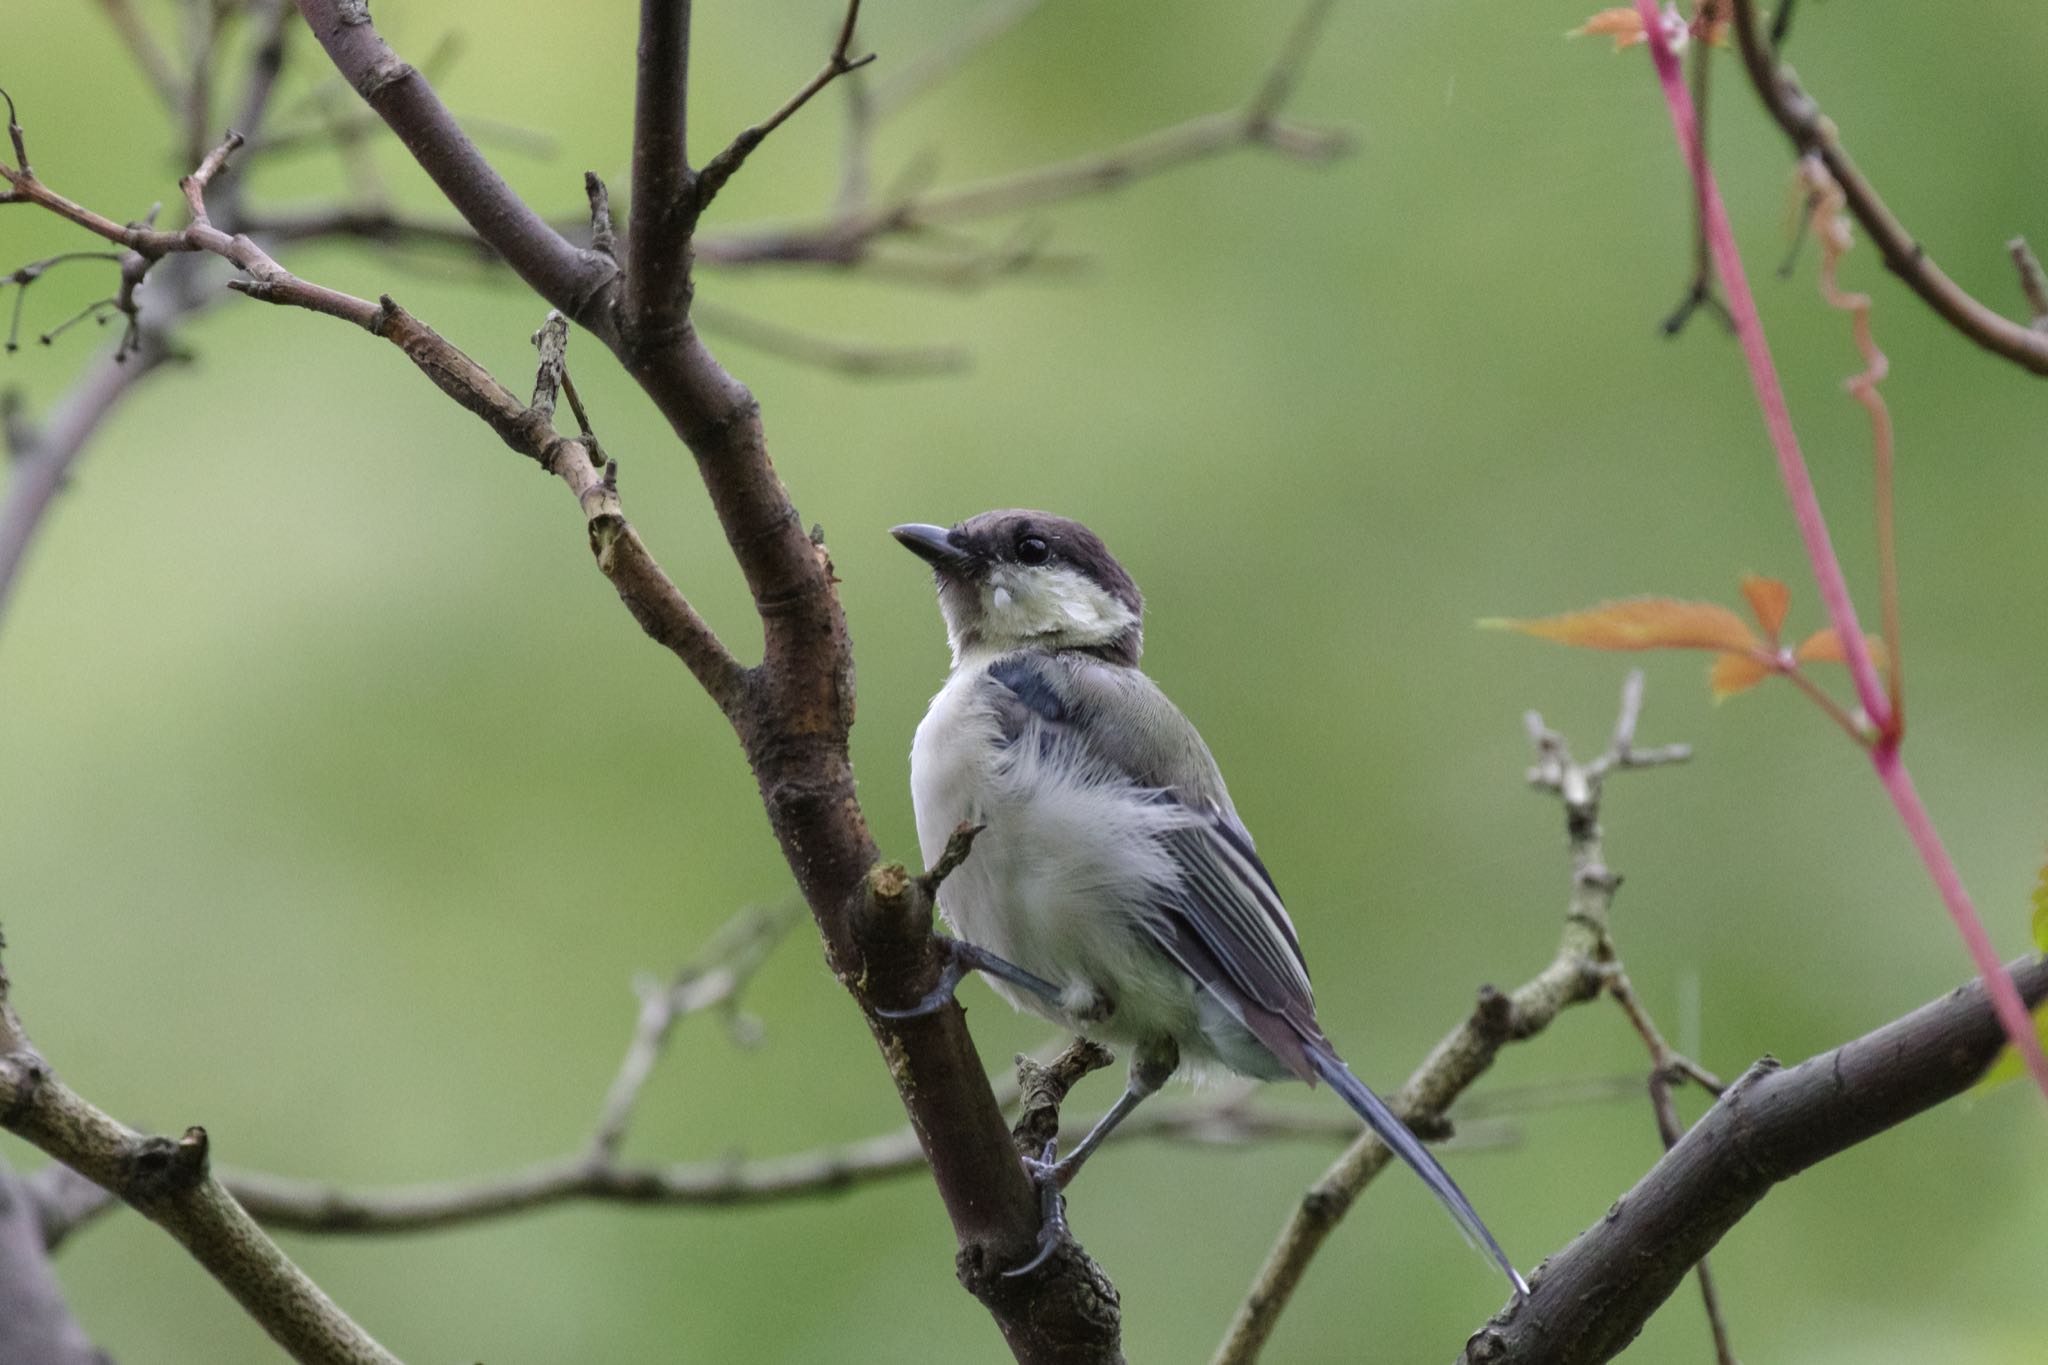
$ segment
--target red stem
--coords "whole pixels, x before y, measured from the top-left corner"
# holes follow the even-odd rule
[[[1875,770],[1938,890],[1983,980],[2005,1033],[2018,1050],[2044,1097],[2048,1097],[2048,1059],[2025,1005],[2000,962],[1956,868],[1945,849],[1899,755],[1893,709],[1857,620],[1840,563],[1833,550],[1817,496],[1797,443],[1781,387],[1718,186],[1705,157],[1692,102],[1654,0],[1635,0],[1675,131],[1694,179],[1705,233],[1778,460],[1779,469],[1827,611],[1839,637],[1863,710],[1879,734],[1870,751]]]

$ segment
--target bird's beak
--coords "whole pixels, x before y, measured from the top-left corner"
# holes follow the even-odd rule
[[[969,564],[971,558],[954,543],[947,528],[929,524],[912,523],[894,526],[889,533],[905,547],[938,570],[959,572]]]

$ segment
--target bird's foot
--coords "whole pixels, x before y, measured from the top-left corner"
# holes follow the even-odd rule
[[[1010,983],[1057,1006],[1063,994],[1049,982],[962,939],[939,936],[934,941],[942,962],[939,980],[931,992],[907,1009],[875,1009],[876,1016],[892,1019],[912,1019],[935,1013],[952,999],[959,984],[969,972],[978,970]]]
[[[1022,1157],[1023,1165],[1039,1189],[1041,1201],[1041,1222],[1035,1254],[1023,1265],[1001,1272],[1004,1278],[1019,1278],[1034,1272],[1049,1261],[1062,1243],[1071,1239],[1061,1191],[1070,1172],[1056,1159],[1057,1140],[1047,1142],[1039,1157]]]

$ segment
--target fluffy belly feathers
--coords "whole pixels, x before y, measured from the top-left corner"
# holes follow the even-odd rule
[[[1172,1037],[1196,1060],[1211,1056],[1230,1062],[1236,1038],[1210,1040],[1214,1032],[1243,1033],[1159,946],[1143,922],[1159,913],[1151,904],[1157,888],[1180,875],[1158,839],[1186,817],[1177,807],[1149,801],[1126,782],[1107,782],[1073,753],[1044,749],[1028,735],[1006,748],[999,744],[994,715],[976,704],[980,676],[958,676],[937,696],[912,745],[912,786],[919,840],[927,864],[935,861],[962,820],[986,826],[969,857],[940,887],[940,911],[955,934],[1056,985],[1062,993],[1058,1006],[992,978],[990,985],[1013,1004],[1092,1037],[1126,1044]]]

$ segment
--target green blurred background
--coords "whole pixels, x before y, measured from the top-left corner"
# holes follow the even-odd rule
[[[1649,590],[1732,601],[1742,570],[1791,580],[1797,629],[1821,622],[1733,342],[1709,320],[1669,342],[1655,332],[1686,278],[1689,202],[1664,111],[1642,56],[1560,39],[1586,4],[1341,6],[1293,107],[1358,134],[1355,154],[1322,170],[1246,153],[1038,217],[1090,272],[958,293],[810,272],[703,275],[704,298],[830,336],[972,347],[964,377],[864,384],[721,343],[761,400],[782,477],[830,538],[859,655],[858,772],[883,846],[911,855],[907,739],[946,663],[926,574],[883,530],[1014,503],[1061,509],[1098,527],[1148,590],[1150,669],[1205,730],[1296,914],[1330,1030],[1368,1079],[1392,1085],[1488,982],[1516,983],[1550,958],[1565,893],[1559,813],[1523,788],[1522,710],[1535,706],[1591,749],[1629,661],[1475,631],[1472,622]],[[585,1134],[632,1020],[632,974],[673,967],[734,910],[791,894],[738,750],[713,708],[616,606],[566,497],[377,343],[328,320],[230,301],[188,333],[197,364],[156,378],[113,420],[44,529],[0,638],[0,853],[10,968],[36,1040],[77,1088],[138,1125],[206,1124],[224,1162],[361,1184],[461,1176],[569,1149]],[[1620,944],[1646,1000],[1706,1063],[1731,1076],[1762,1052],[1797,1059],[1899,1014],[1969,975],[1954,934],[1859,756],[1784,686],[1711,707],[1699,656],[1652,658],[1644,740],[1694,742],[1693,765],[1620,782],[1608,808]],[[767,1211],[573,1208],[423,1237],[283,1240],[338,1299],[410,1362],[1002,1360],[999,1338],[955,1281],[939,1202],[915,1179]],[[1846,265],[1892,358],[1914,771],[2003,951],[2018,953],[2048,824],[2042,383],[1971,348],[1887,277],[1866,246]],[[1716,1253],[1737,1349],[1751,1362],[2039,1361],[2048,1195],[2041,1102],[2011,1086],[1892,1132],[1776,1192]],[[1802,4],[1791,56],[1897,211],[1962,284],[2016,311],[2006,237],[2047,233],[2038,170],[2048,138],[2048,8],[2007,0],[1971,8]],[[950,181],[1068,156],[1245,98],[1292,17],[1292,6],[1051,3],[883,137],[882,179],[931,152]],[[1288,1143],[1254,1150],[1112,1149],[1075,1191],[1075,1228],[1119,1283],[1134,1360],[1205,1358],[1292,1200],[1331,1152]],[[884,1069],[803,926],[751,994],[767,1040],[750,1053],[696,1020],[655,1077],[628,1153],[647,1159],[786,1153],[900,1124]],[[386,35],[415,58],[451,32],[464,52],[439,85],[458,112],[552,130],[554,159],[497,158],[537,205],[574,214],[585,166],[624,185],[634,7],[473,2],[379,6]],[[1413,1180],[1378,1185],[1326,1250],[1271,1347],[1279,1361],[1446,1360],[1498,1302],[1498,1284]],[[1845,319],[1768,271],[1786,246],[1790,163],[1726,54],[1717,62],[1716,154],[1806,445],[1854,582],[1871,585],[1867,428],[1839,383],[1856,365]],[[49,182],[118,217],[176,195],[161,122],[96,11],[54,0],[11,0],[0,63]],[[1453,1169],[1516,1257],[1530,1264],[1596,1218],[1657,1153],[1648,1106],[1631,1099],[1528,1116],[1515,1149],[1456,1156]],[[265,1362],[274,1348],[162,1233],[124,1214],[67,1248],[61,1274],[94,1337],[125,1362]],[[752,616],[686,456],[596,346],[571,349],[640,529],[702,609],[744,651]],[[771,108],[814,69],[838,16],[829,0],[700,6],[692,119],[700,149]],[[403,301],[519,388],[541,309],[519,289],[447,261],[324,247],[284,255],[308,278]],[[829,96],[771,141],[718,204],[716,226],[814,213],[835,186],[839,101]],[[1603,1004],[1504,1056],[1484,1089],[1641,1072],[1640,1044]],[[968,12],[957,2],[872,3],[862,33],[887,70]],[[1630,1360],[1700,1362],[1711,1350],[1689,1285],[1647,1328]],[[332,156],[305,156],[256,174],[258,203],[305,203],[343,180]],[[100,336],[9,357],[3,379],[47,403]],[[1046,1037],[975,984],[963,994],[991,1065]],[[1,265],[90,242],[20,207],[0,214]],[[36,331],[109,286],[74,266],[28,300]],[[425,181],[387,144],[378,156],[401,203],[434,209]],[[300,42],[292,91],[321,70]]]

